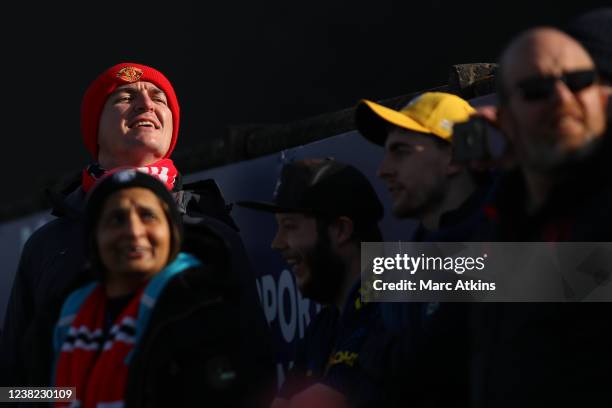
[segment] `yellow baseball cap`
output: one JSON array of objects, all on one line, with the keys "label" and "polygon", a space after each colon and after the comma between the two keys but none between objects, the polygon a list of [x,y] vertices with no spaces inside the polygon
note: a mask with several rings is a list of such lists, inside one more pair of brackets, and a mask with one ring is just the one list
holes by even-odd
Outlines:
[{"label": "yellow baseball cap", "polygon": [[360,101],[357,107],[355,117],[357,127],[361,134],[374,143],[384,145],[388,130],[388,123],[408,130],[433,135],[450,142],[452,141],[452,131],[454,123],[467,121],[471,114],[475,112],[474,108],[465,100],[455,95],[441,92],[426,92],[413,99],[401,110],[397,111],[365,99]]}]

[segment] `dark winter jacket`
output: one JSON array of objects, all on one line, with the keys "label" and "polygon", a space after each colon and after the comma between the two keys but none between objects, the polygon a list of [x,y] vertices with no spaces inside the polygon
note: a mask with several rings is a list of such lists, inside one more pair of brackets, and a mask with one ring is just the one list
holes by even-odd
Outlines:
[{"label": "dark winter jacket", "polygon": [[[474,305],[471,318],[473,352],[471,362],[472,407],[610,406],[612,402],[607,380],[612,362],[612,303],[503,303]],[[545,204],[537,213],[529,214],[523,210],[526,199],[524,180],[519,173],[509,174],[501,180],[491,201],[485,207],[487,222],[476,231],[476,241],[562,241],[575,242],[612,241],[612,189],[607,181],[612,164],[608,140],[601,150],[583,163],[577,163],[567,175],[565,182],[557,186]]]},{"label": "dark winter jacket", "polygon": [[[236,276],[219,274],[217,265],[208,261],[201,261],[197,265],[185,266],[183,270],[170,278],[157,297],[145,330],[142,334],[136,333],[137,341],[128,368],[128,382],[124,399],[126,407],[190,407],[204,405],[219,407],[245,407],[262,406],[266,401],[258,401],[265,377],[261,376],[250,350],[241,349],[241,340],[240,318],[238,281]],[[56,328],[55,351],[57,356],[67,336],[67,325]],[[64,302],[64,313],[72,314],[82,306],[73,296],[71,305],[67,310]],[[93,286],[89,284],[72,293],[83,293]],[[128,302],[122,300],[123,308]]]},{"label": "dark winter jacket", "polygon": [[[462,407],[467,405],[469,396],[468,375],[468,322],[469,304],[458,302],[420,302],[386,303],[382,302],[380,306],[386,331],[377,338],[379,345],[372,347],[378,350],[379,357],[373,360],[373,371],[381,372],[384,377],[385,394],[388,399],[387,407],[402,407],[408,402],[416,406],[439,407],[455,406]],[[440,221],[440,228],[436,231],[428,231],[420,224],[413,237],[413,242],[460,242],[469,241],[475,227],[483,223],[484,215],[481,209],[490,192],[494,175],[487,177],[461,206],[442,215]]]},{"label": "dark winter jacket", "polygon": [[[58,217],[35,232],[25,244],[9,301],[3,332],[0,341],[0,385],[48,385],[48,374],[52,361],[51,335],[63,301],[71,291],[89,281],[91,277],[85,274],[87,247],[83,229],[84,192],[79,187],[66,197],[54,197],[54,214]],[[271,335],[256,292],[255,279],[244,246],[216,185],[211,179],[189,185],[175,194],[179,207],[184,214],[185,239],[183,249],[216,266],[214,273],[228,281],[237,282],[233,289],[237,292],[232,299],[239,311],[237,324],[240,331],[236,346],[245,357],[243,361],[251,361],[259,379],[273,384],[275,356],[272,347]]]}]

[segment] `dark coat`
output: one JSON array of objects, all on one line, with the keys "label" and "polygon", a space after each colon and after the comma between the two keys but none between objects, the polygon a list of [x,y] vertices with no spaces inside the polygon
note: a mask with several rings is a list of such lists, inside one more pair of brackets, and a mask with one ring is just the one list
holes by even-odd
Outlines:
[{"label": "dark coat", "polygon": [[[386,331],[375,340],[379,343],[370,348],[377,351],[376,358],[372,358],[372,371],[381,373],[389,408],[405,406],[408,401],[415,406],[436,407],[456,406],[461,407],[467,406],[469,397],[468,358],[468,322],[469,304],[457,302],[382,302],[380,307]],[[475,228],[483,222],[484,216],[481,208],[489,195],[495,175],[491,174],[483,177],[483,181],[461,206],[442,215],[438,231],[427,231],[420,223],[413,237],[413,242],[459,242],[470,241],[470,236]],[[453,274],[446,279],[456,279],[457,275]]]},{"label": "dark coat", "polygon": [[129,368],[125,407],[192,407],[202,405],[218,407],[267,407],[271,391],[269,381],[271,372],[266,372],[265,362],[261,360],[261,351],[244,348],[244,336],[253,342],[253,337],[242,330],[239,283],[235,276],[218,274],[218,266],[207,261],[203,267],[189,269],[174,277],[164,289],[155,307],[146,331],[137,348]]},{"label": "dark coat", "polygon": [[304,337],[298,344],[294,364],[279,392],[280,397],[288,399],[316,383],[322,383],[344,394],[350,407],[378,407],[383,403],[381,377],[370,373],[367,369],[368,364],[364,364],[370,351],[365,348],[373,337],[379,336],[383,328],[377,303],[361,303],[360,281],[352,289],[341,313],[333,306],[325,306],[316,316],[306,330]]},{"label": "dark coat", "polygon": [[[58,217],[35,232],[25,244],[11,293],[0,343],[0,385],[47,385],[52,360],[51,339],[52,328],[57,320],[63,301],[71,291],[89,281],[91,277],[85,274],[87,246],[83,229],[84,192],[79,187],[65,197],[53,196],[54,214]],[[187,185],[175,195],[179,208],[184,214],[185,239],[183,251],[190,252],[216,266],[216,274],[228,275],[228,279],[237,283],[235,302],[240,311],[237,323],[241,331],[238,348],[249,355],[261,380],[268,379],[273,383],[275,358],[272,348],[271,334],[257,296],[254,276],[243,243],[229,214],[229,210],[214,182],[209,180]]]},{"label": "dark coat", "polygon": [[[474,305],[471,318],[473,352],[471,362],[472,407],[586,406],[610,406],[612,402],[607,380],[612,362],[612,303],[600,303],[503,303]],[[612,241],[612,189],[606,180],[612,166],[610,144],[606,143],[598,153],[587,161],[576,165],[567,175],[566,181],[555,189],[543,207],[535,215],[524,212],[525,186],[520,174],[509,174],[501,180],[491,201],[485,207],[487,222],[475,231],[477,241],[562,241],[577,242]]]}]

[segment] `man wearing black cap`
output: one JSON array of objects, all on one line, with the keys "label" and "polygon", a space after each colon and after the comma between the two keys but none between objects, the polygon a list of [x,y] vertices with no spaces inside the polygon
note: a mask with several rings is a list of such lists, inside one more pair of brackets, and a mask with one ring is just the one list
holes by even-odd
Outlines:
[{"label": "man wearing black cap", "polygon": [[278,224],[278,230],[270,246],[279,252],[291,267],[299,289],[304,296],[325,306],[310,325],[298,347],[295,363],[274,404],[279,407],[290,403],[294,406],[367,406],[377,400],[377,389],[361,375],[361,348],[378,323],[378,309],[375,305],[362,303],[360,299],[360,242],[383,240],[377,224],[383,215],[383,208],[375,192],[364,175],[351,166],[330,159],[297,161],[284,166],[272,203],[252,202],[238,202],[241,206],[274,213]]}]

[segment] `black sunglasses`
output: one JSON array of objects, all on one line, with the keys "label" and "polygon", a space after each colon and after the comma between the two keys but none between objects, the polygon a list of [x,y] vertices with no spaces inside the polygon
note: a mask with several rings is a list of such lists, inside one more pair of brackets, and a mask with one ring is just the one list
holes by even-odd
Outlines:
[{"label": "black sunglasses", "polygon": [[564,73],[560,76],[536,76],[530,77],[518,82],[517,87],[521,93],[524,100],[531,101],[535,101],[547,99],[554,93],[556,81],[561,81],[567,86],[569,90],[575,93],[592,85],[597,81],[597,72],[594,70],[579,70]]}]

